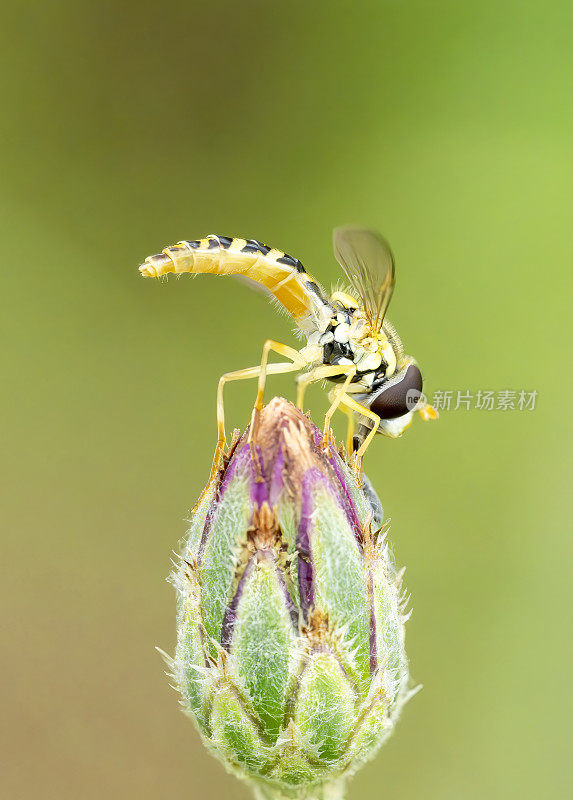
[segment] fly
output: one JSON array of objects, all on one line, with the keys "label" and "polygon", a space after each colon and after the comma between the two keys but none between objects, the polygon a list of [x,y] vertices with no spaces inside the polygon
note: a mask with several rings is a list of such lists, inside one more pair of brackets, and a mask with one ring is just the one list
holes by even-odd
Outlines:
[{"label": "fly", "polygon": [[[213,467],[216,472],[226,442],[224,417],[223,388],[227,382],[252,378],[258,379],[258,391],[253,411],[252,430],[262,407],[266,377],[270,374],[298,372],[297,405],[302,411],[306,388],[312,383],[326,379],[336,384],[329,394],[330,407],[325,415],[324,444],[329,446],[331,417],[339,407],[349,417],[347,449],[356,456],[356,469],[360,469],[362,458],[376,433],[398,438],[410,424],[416,410],[424,420],[437,419],[437,412],[425,401],[421,371],[415,360],[405,353],[398,332],[385,316],[395,284],[394,258],[389,245],[380,234],[360,228],[347,227],[334,230],[334,253],[350,285],[349,292],[335,291],[329,296],[296,258],[256,240],[210,235],[202,239],[181,242],[147,258],[139,269],[144,277],[160,277],[172,273],[239,275],[259,285],[285,308],[306,340],[305,346],[298,350],[269,338],[264,344],[259,366],[226,373],[220,377],[217,394],[218,441]],[[287,360],[279,363],[268,363],[271,351]],[[358,434],[354,437],[354,421],[357,417],[360,423]]]}]

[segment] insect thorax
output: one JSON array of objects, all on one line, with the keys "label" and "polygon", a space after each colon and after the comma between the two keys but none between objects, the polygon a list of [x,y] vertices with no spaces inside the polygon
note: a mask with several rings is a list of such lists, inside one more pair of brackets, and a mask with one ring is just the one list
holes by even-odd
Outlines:
[{"label": "insect thorax", "polygon": [[[398,352],[402,347],[394,327],[388,323],[382,331],[373,334],[368,328],[364,315],[359,309],[345,302],[347,296],[342,296],[340,301],[335,295],[334,304],[337,313],[332,316],[325,330],[320,336],[317,343],[322,347],[322,360],[325,365],[356,366],[356,374],[352,382],[363,385],[367,391],[374,388],[395,372]],[[341,372],[340,376],[336,375],[330,379],[339,383],[345,376],[346,372]]]}]

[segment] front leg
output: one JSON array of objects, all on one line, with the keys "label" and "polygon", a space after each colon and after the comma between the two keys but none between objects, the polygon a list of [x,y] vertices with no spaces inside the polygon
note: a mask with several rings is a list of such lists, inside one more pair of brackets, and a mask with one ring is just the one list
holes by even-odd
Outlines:
[{"label": "front leg", "polygon": [[354,370],[354,375],[356,371],[355,365],[319,365],[309,372],[302,375],[297,379],[297,408],[304,412],[304,397],[308,386],[313,383],[337,376],[346,375],[349,371]]},{"label": "front leg", "polygon": [[338,401],[342,409],[349,413],[353,412],[372,421],[372,426],[356,452],[355,470],[357,479],[361,471],[363,456],[373,439],[379,428],[381,418],[370,409],[355,401],[348,393],[344,393]]}]

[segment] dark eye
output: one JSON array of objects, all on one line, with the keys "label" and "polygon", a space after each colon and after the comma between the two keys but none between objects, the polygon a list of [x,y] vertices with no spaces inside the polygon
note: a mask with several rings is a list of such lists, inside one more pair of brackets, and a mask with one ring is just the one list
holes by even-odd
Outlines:
[{"label": "dark eye", "polygon": [[420,369],[414,364],[410,364],[403,370],[383,384],[370,404],[370,409],[382,419],[392,419],[403,415],[412,410],[421,396],[423,383]]}]

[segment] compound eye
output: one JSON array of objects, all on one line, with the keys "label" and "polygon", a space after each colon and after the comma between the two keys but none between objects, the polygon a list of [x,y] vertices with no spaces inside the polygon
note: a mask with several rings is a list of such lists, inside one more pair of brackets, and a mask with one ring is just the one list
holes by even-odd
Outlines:
[{"label": "compound eye", "polygon": [[410,364],[403,370],[383,384],[370,404],[370,409],[382,419],[393,419],[403,415],[414,409],[422,394],[423,381],[419,368],[414,364]]}]

